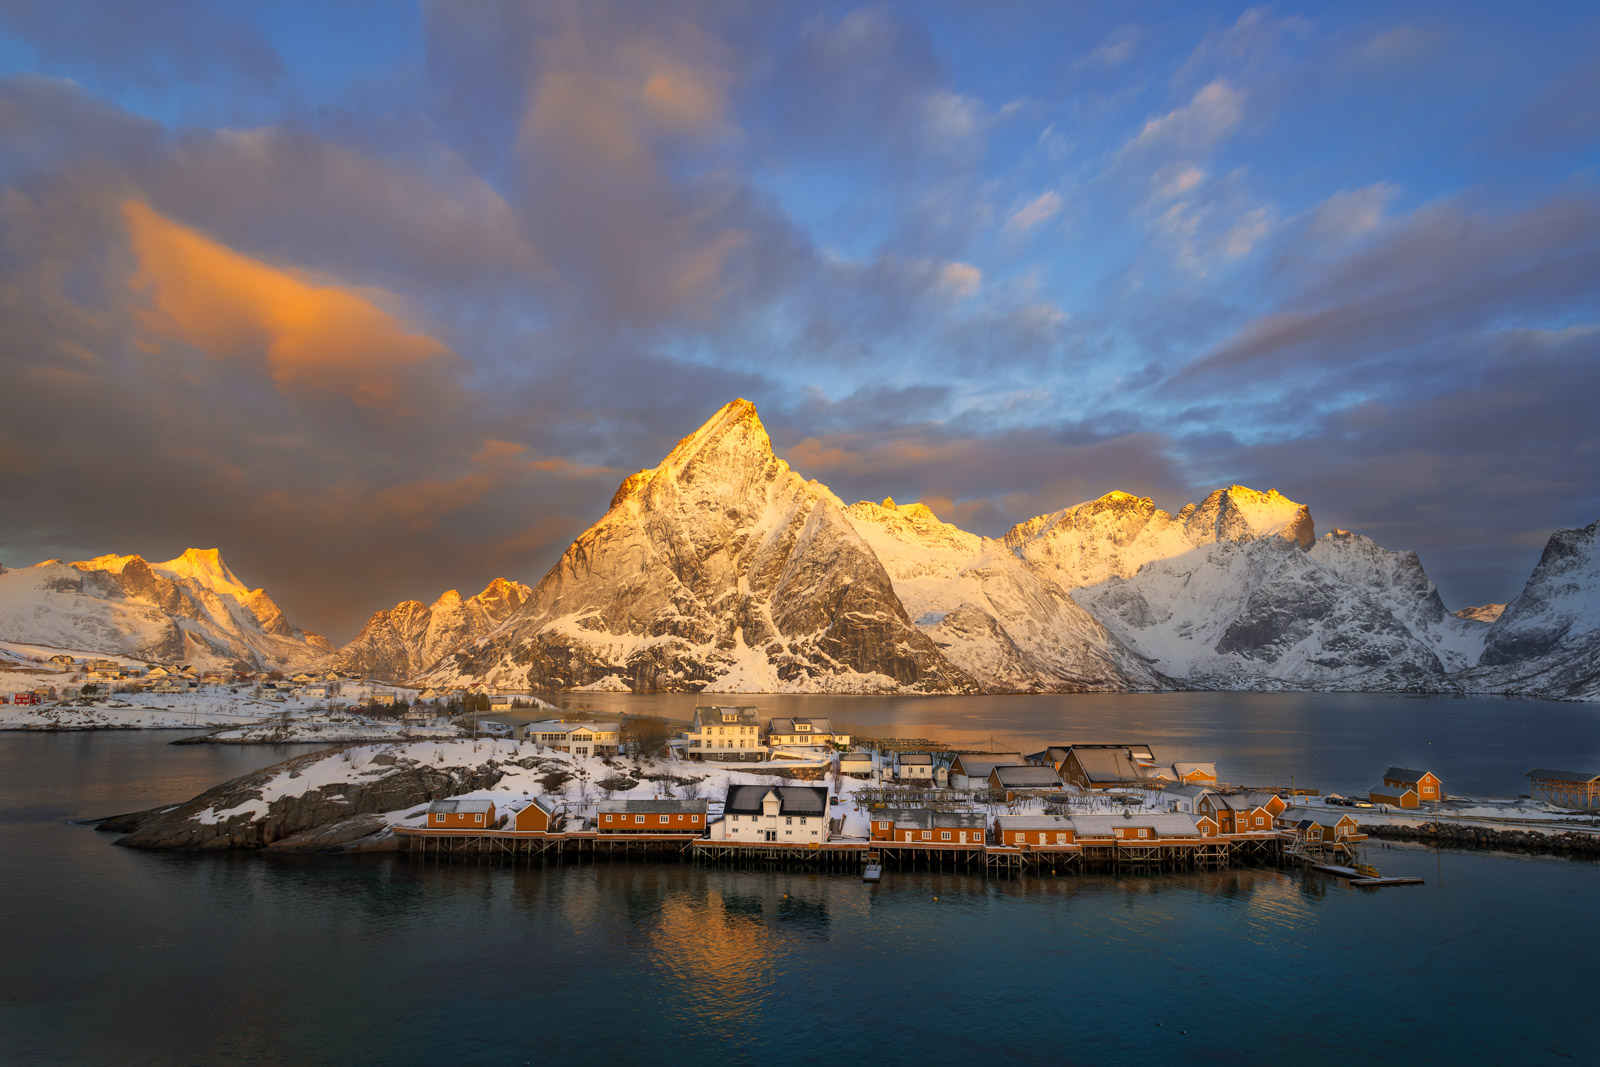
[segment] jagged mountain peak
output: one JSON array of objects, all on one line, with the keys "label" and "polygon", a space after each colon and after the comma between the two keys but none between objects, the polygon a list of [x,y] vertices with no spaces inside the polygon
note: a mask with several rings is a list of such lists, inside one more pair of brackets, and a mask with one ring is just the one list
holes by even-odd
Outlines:
[{"label": "jagged mountain peak", "polygon": [[730,458],[764,463],[774,458],[770,439],[753,403],[741,397],[726,404],[691,434],[681,439],[657,467],[655,473],[681,473],[697,462],[709,459],[725,461]]},{"label": "jagged mountain peak", "polygon": [[1293,542],[1302,548],[1308,547],[1315,538],[1314,524],[1308,508],[1271,489],[1265,493],[1237,484],[1211,493],[1183,521],[1195,543],[1215,541],[1247,541],[1277,538]]},{"label": "jagged mountain peak", "polygon": [[219,550],[215,548],[206,549],[188,548],[180,556],[168,561],[152,565],[152,569],[167,577],[175,579],[191,579],[214,592],[231,594],[241,599],[261,590],[253,590],[240,581],[223,560]]}]

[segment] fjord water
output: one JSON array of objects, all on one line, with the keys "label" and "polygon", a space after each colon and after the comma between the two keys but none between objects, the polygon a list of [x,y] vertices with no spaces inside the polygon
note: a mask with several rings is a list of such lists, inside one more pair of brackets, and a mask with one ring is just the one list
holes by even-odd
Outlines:
[{"label": "fjord water", "polygon": [[[1585,1058],[1597,1016],[1591,974],[1600,865],[1584,862],[1398,847],[1371,852],[1386,874],[1421,874],[1428,885],[1368,894],[1300,872],[1258,868],[1194,875],[985,878],[892,872],[875,888],[846,876],[623,863],[538,868],[401,858],[138,854],[69,821],[171,801],[303,749],[167,746],[167,733],[0,734],[0,914],[7,919],[0,979],[0,1063],[214,1063],[393,1064],[814,1062],[970,1059],[1048,1063],[1170,1058],[1257,1063],[1447,1059],[1506,1063]],[[1404,699],[1353,710],[1339,698],[1272,697],[1231,715],[1205,695],[1186,726],[1159,733],[1165,708],[1124,704],[1119,716],[1154,746],[1205,744],[1222,765],[1270,777],[1280,759],[1313,779],[1332,774],[1348,748],[1379,769],[1417,744],[1451,772],[1505,793],[1533,763],[1594,763],[1600,755],[1600,708],[1507,702]],[[918,719],[892,701],[830,701],[834,717],[916,733],[948,719],[1037,738],[1028,698],[988,698],[993,706],[916,701]],[[784,697],[760,699],[773,714],[796,710]],[[1083,712],[1074,732],[1111,711]]]}]

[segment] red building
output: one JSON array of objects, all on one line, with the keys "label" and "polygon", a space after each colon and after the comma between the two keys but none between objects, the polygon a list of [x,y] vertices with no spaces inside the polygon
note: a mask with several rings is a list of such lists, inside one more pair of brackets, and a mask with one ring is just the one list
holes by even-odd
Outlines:
[{"label": "red building", "polygon": [[19,692],[14,695],[12,702],[17,705],[36,705],[42,702],[33,692]]},{"label": "red building", "polygon": [[703,799],[679,799],[657,798],[601,801],[597,808],[597,830],[603,834],[655,834],[674,833],[703,834],[707,825],[707,801]]}]

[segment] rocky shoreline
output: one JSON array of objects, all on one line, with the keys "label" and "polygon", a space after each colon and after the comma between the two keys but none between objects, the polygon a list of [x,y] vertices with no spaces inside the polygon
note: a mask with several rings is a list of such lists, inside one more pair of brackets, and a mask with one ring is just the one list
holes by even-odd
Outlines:
[{"label": "rocky shoreline", "polygon": [[1486,827],[1455,825],[1430,822],[1419,825],[1398,825],[1382,824],[1365,826],[1361,829],[1373,839],[1405,841],[1466,850],[1505,851],[1600,859],[1600,835],[1573,831],[1551,833],[1529,830],[1499,830]]}]

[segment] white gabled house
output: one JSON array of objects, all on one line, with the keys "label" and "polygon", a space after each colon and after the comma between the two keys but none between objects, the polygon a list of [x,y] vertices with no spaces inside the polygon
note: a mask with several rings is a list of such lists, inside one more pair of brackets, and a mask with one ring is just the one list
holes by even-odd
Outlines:
[{"label": "white gabled house", "polygon": [[722,815],[709,823],[710,840],[756,844],[783,844],[800,845],[821,844],[829,839],[829,791],[828,787],[792,786],[735,785],[729,788]]}]

